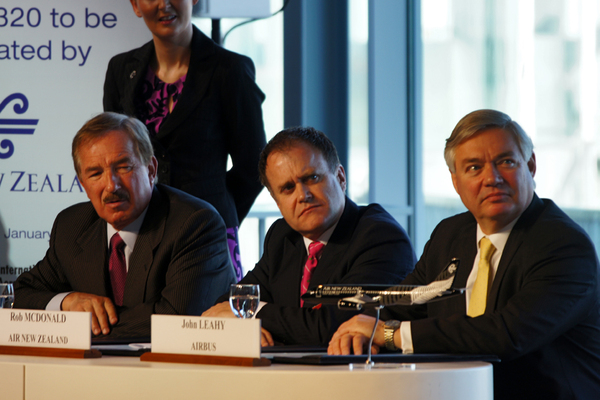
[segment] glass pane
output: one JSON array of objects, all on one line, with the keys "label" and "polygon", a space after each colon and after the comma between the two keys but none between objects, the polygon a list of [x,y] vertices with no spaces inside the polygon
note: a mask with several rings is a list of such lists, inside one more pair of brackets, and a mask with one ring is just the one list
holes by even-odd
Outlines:
[{"label": "glass pane", "polygon": [[460,118],[474,109],[493,108],[505,112],[520,124],[533,139],[537,162],[536,191],[539,196],[552,199],[588,230],[596,243],[600,244],[600,201],[599,148],[600,140],[598,99],[600,91],[598,80],[600,53],[598,41],[600,0],[544,0],[530,1],[508,0],[422,0],[422,12],[424,117],[423,156],[423,186],[429,219],[427,228],[430,232],[440,219],[464,209],[452,186],[443,157],[444,142]]},{"label": "glass pane", "polygon": [[[221,19],[221,31],[222,35],[228,34],[222,47],[250,57],[254,62],[256,69],[256,82],[266,96],[262,109],[267,140],[283,129],[283,13],[279,13],[273,17],[251,22],[236,28],[227,34],[234,25],[247,20],[243,19]],[[279,212],[274,202],[266,190],[263,190],[257,199],[250,214],[242,224],[239,231],[240,251],[245,272],[253,268],[259,257],[260,252],[259,245],[260,220],[265,221],[264,217],[265,213],[278,216]],[[198,18],[193,21],[206,35],[211,36],[211,20],[206,18]],[[277,11],[283,6],[283,0],[270,0],[272,13]],[[264,224],[266,232],[275,218],[266,218],[268,224]],[[257,216],[257,210],[262,212]]]},{"label": "glass pane", "polygon": [[368,203],[369,179],[369,158],[368,135],[369,130],[368,109],[368,0],[349,0],[349,63],[349,150],[348,183],[348,194],[356,203]]}]

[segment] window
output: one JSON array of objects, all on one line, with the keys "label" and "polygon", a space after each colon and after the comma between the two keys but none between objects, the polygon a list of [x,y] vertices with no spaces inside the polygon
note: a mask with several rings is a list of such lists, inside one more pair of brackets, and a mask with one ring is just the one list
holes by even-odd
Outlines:
[{"label": "window", "polygon": [[475,109],[490,108],[501,110],[518,122],[533,139],[537,161],[536,192],[541,197],[551,198],[587,230],[596,244],[600,245],[600,146],[599,82],[600,50],[597,38],[600,30],[600,0],[545,0],[531,1],[509,0],[422,0],[423,77],[423,187],[427,208],[427,229],[429,233],[442,218],[464,209],[452,186],[443,157],[444,144],[458,120]]},{"label": "window", "polygon": [[[227,49],[250,57],[254,62],[256,69],[256,82],[266,96],[262,109],[267,140],[283,129],[283,13],[279,13],[273,17],[248,23],[235,29],[228,34],[223,45]],[[278,215],[277,208],[267,191],[263,190],[257,199],[250,215],[245,219],[240,228],[239,236],[240,242],[240,251],[244,273],[253,268],[259,257],[259,232],[267,229],[276,217],[265,217],[269,215]],[[198,18],[193,21],[206,35],[211,36],[211,20],[206,18]],[[221,31],[224,36],[231,27],[245,20],[241,19],[221,19]],[[283,0],[271,0],[272,13],[278,11],[283,5]]]},{"label": "window", "polygon": [[369,198],[369,149],[368,144],[369,140],[368,97],[368,0],[349,0],[349,135],[348,196],[358,203],[367,203]]}]

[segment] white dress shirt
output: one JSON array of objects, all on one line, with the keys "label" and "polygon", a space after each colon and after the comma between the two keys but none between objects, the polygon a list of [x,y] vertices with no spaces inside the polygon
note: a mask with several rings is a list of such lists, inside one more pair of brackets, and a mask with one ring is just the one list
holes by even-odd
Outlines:
[{"label": "white dress shirt", "polygon": [[[321,235],[317,241],[323,243],[325,247],[326,246],[333,232],[337,226],[338,222],[339,224],[339,218],[338,220],[332,227],[327,230]],[[314,241],[303,236],[304,243],[307,256],[309,253],[309,245]],[[255,318],[258,313],[267,302],[261,301],[260,300],[259,305],[259,306],[255,315],[251,318]]]},{"label": "white dress shirt", "polygon": [[[133,222],[120,231],[118,231],[111,225],[107,223],[107,252],[110,252],[110,240],[114,234],[118,232],[125,243],[124,254],[125,252],[126,265],[127,271],[129,267],[129,259],[133,251],[136,240],[137,240],[138,234],[148,209],[147,207],[138,218]],[[73,292],[64,292],[56,295],[50,300],[46,307],[46,310],[53,311],[61,311],[62,302],[66,296]]]}]

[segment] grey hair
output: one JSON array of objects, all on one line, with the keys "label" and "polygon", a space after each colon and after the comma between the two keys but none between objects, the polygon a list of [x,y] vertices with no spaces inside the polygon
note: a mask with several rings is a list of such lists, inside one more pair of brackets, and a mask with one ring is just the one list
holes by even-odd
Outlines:
[{"label": "grey hair", "polygon": [[142,122],[135,118],[112,112],[104,112],[94,117],[85,123],[75,136],[72,143],[72,155],[74,166],[78,176],[80,175],[81,160],[80,157],[80,150],[81,146],[101,137],[112,131],[119,131],[125,133],[133,142],[136,155],[145,165],[149,165],[153,155],[153,147],[146,127]]},{"label": "grey hair", "polygon": [[519,151],[527,163],[531,159],[533,152],[533,142],[520,125],[506,114],[496,110],[486,109],[480,109],[472,112],[463,117],[458,123],[452,132],[451,136],[447,139],[444,154],[445,160],[451,172],[456,172],[455,163],[456,149],[460,144],[483,131],[492,128],[500,128],[512,134],[516,141]]}]

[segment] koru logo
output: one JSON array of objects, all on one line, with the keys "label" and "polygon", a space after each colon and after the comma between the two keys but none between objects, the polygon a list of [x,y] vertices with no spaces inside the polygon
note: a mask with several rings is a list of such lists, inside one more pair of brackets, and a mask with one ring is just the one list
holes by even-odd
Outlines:
[{"label": "koru logo", "polygon": [[452,264],[448,267],[448,272],[451,274],[455,273],[455,272],[457,268],[456,269],[456,264],[454,263]]},{"label": "koru logo", "polygon": [[[21,134],[32,135],[39,120],[37,119],[27,119],[23,118],[19,119],[12,119],[0,118],[0,135],[7,134]],[[5,98],[0,104],[0,114],[13,100],[15,103],[13,107],[14,112],[18,114],[24,114],[28,108],[28,100],[26,96],[21,93],[13,93]],[[9,139],[3,139],[0,143],[0,159],[6,159],[12,156],[14,152],[14,144]]]}]

